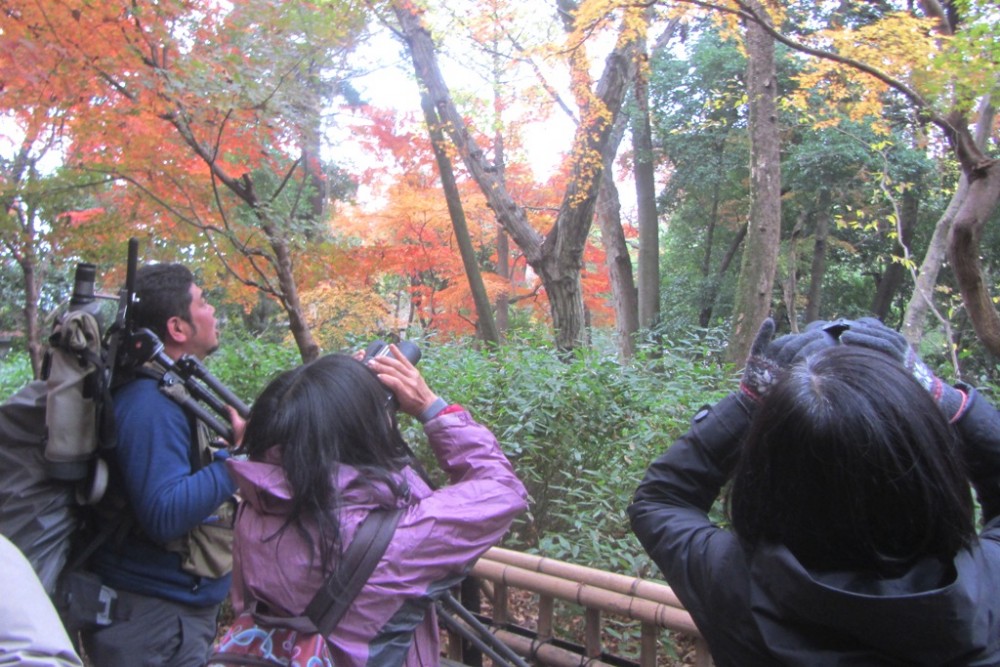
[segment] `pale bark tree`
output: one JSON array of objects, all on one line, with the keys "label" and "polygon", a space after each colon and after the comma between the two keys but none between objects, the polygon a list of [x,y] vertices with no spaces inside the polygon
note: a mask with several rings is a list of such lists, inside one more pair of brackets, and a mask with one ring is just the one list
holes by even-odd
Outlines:
[{"label": "pale bark tree", "polygon": [[656,201],[652,133],[650,121],[648,87],[648,57],[643,39],[637,48],[641,56],[634,79],[634,96],[636,109],[632,121],[632,138],[634,154],[635,186],[637,198],[637,220],[639,231],[638,276],[639,327],[649,329],[659,321],[660,312],[659,228]]},{"label": "pale bark tree", "polygon": [[[934,299],[933,295],[938,276],[947,254],[947,246],[952,224],[969,191],[969,180],[964,171],[959,178],[954,192],[945,211],[937,221],[934,232],[916,276],[914,289],[903,317],[902,333],[912,345],[918,345],[923,335],[928,312],[933,310]],[[995,113],[989,97],[983,97],[978,108],[978,117],[973,135],[975,143],[981,149],[985,146],[991,132]]]},{"label": "pale bark tree", "polygon": [[801,211],[787,241],[787,274],[782,285],[784,303],[791,332],[798,333],[798,266],[799,244],[804,229],[807,216],[807,211]]},{"label": "pale bark tree", "polygon": [[[616,316],[616,333],[619,358],[624,361],[632,357],[635,350],[635,337],[639,329],[638,298],[633,272],[632,262],[622,229],[621,208],[618,190],[614,182],[609,158],[605,163],[604,171],[595,214],[597,219],[605,252],[605,259],[608,270]],[[621,118],[617,124],[623,128],[617,132],[620,136],[625,125]]]}]

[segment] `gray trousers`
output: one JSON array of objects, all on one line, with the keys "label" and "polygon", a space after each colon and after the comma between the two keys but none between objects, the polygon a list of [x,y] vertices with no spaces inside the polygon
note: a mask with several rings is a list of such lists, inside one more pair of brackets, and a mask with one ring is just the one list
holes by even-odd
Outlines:
[{"label": "gray trousers", "polygon": [[89,662],[96,667],[202,667],[207,662],[208,654],[216,633],[219,605],[205,608],[194,607],[125,591],[118,591],[119,601],[124,602],[129,610],[128,619],[116,621],[109,626],[82,635],[82,643]]}]

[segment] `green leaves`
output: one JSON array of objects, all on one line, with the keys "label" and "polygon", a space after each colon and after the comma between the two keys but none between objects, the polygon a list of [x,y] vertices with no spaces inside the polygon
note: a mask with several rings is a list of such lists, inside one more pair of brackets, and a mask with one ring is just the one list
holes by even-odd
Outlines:
[{"label": "green leaves", "polygon": [[[696,407],[736,385],[725,369],[714,362],[723,338],[710,342],[678,330],[662,348],[642,347],[633,364],[624,367],[602,348],[576,349],[567,360],[560,357],[546,340],[508,343],[496,349],[481,349],[465,343],[425,345],[421,369],[431,386],[450,401],[467,407],[477,420],[491,428],[532,495],[531,515],[518,521],[509,539],[515,548],[530,548],[554,557],[630,574],[646,573],[650,567],[640,546],[629,531],[624,511],[648,463],[685,430]],[[422,431],[414,421],[404,433],[412,444],[423,442]]]}]

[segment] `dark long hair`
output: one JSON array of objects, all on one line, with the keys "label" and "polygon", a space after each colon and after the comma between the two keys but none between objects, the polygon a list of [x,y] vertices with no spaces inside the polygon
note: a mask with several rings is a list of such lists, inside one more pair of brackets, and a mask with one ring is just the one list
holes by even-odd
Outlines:
[{"label": "dark long hair", "polygon": [[920,557],[933,556],[948,560],[974,539],[972,498],[955,434],[926,390],[898,363],[881,353],[847,346],[827,349],[793,368],[769,391],[754,416],[734,478],[728,508],[735,532],[751,548],[765,540],[786,545],[804,565],[820,569],[864,570],[892,577]]},{"label": "dark long hair", "polygon": [[[241,449],[250,460],[261,461],[272,447],[280,446],[281,462],[292,493],[291,510],[285,523],[273,537],[278,537],[290,526],[294,526],[309,544],[319,551],[322,570],[328,572],[333,555],[341,548],[338,517],[339,491],[334,482],[339,464],[346,464],[357,468],[373,483],[381,481],[400,496],[407,492],[393,481],[392,473],[401,469],[407,462],[409,450],[398,428],[394,411],[387,408],[387,392],[370,370],[358,361],[346,355],[332,354],[273,378],[254,403],[247,424]],[[314,544],[307,525],[318,528],[319,544]]]}]

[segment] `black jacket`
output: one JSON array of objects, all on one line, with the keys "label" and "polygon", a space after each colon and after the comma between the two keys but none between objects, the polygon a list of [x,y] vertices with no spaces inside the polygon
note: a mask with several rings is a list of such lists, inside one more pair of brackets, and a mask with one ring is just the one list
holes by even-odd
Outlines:
[{"label": "black jacket", "polygon": [[732,472],[740,442],[750,419],[734,394],[696,414],[690,431],[651,464],[628,511],[634,531],[696,622],[718,666],[795,665],[818,667],[829,665],[1000,665],[1000,413],[972,390],[969,409],[957,424],[985,523],[978,542],[945,565],[935,558],[920,562],[899,579],[879,579],[850,572],[815,573],[805,569],[783,545],[761,544],[751,553],[743,548],[735,534],[710,522],[708,511]]}]

